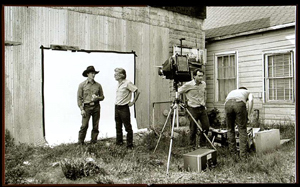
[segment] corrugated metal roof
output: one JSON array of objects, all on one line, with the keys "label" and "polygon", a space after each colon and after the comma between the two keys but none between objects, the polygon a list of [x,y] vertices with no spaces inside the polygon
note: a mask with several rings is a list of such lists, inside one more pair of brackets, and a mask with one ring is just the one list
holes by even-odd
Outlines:
[{"label": "corrugated metal roof", "polygon": [[223,36],[232,35],[240,33],[258,30],[286,24],[291,23],[295,23],[296,15],[296,6],[245,6],[223,7],[211,7],[207,6],[207,17],[204,22],[204,29],[206,34],[206,38],[222,37]]}]

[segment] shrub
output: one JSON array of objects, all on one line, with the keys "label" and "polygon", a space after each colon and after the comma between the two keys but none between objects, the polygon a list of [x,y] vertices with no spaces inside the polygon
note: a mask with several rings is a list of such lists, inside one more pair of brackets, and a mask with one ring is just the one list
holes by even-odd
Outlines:
[{"label": "shrub", "polygon": [[209,110],[208,115],[210,126],[214,128],[220,128],[224,126],[224,122],[223,124],[221,119],[219,110],[215,107],[210,111]]},{"label": "shrub", "polygon": [[107,175],[106,171],[102,168],[99,167],[94,161],[90,161],[90,160],[86,158],[86,159],[81,158],[73,159],[68,159],[64,158],[60,163],[60,165],[64,174],[66,178],[73,180],[75,180],[82,177],[91,176],[98,174]]}]

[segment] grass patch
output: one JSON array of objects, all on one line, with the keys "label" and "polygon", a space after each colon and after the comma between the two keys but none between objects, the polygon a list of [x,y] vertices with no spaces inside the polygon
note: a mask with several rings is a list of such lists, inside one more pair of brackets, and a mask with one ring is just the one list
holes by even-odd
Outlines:
[{"label": "grass patch", "polygon": [[[153,151],[157,143],[158,137],[155,133],[146,133],[142,136],[135,134],[135,147],[134,150],[127,150],[126,145],[120,146],[114,145],[115,139],[102,140],[92,145],[63,144],[53,148],[49,147],[36,147],[23,144],[16,145],[7,130],[5,136],[5,184],[176,184],[225,183],[295,183],[295,171],[296,167],[295,158],[295,142],[291,141],[283,145],[279,148],[273,151],[263,154],[250,153],[250,157],[247,162],[243,162],[234,160],[229,153],[227,147],[217,147],[217,166],[213,168],[208,168],[204,171],[200,172],[188,172],[183,169],[183,154],[187,153],[191,151],[188,145],[188,133],[185,131],[177,131],[173,143],[169,171],[169,175],[166,175],[167,163],[170,140],[168,130],[162,137],[155,153]],[[295,135],[294,127],[286,127],[280,129],[281,134],[286,138],[292,139]],[[136,140],[137,135],[140,141]]]}]

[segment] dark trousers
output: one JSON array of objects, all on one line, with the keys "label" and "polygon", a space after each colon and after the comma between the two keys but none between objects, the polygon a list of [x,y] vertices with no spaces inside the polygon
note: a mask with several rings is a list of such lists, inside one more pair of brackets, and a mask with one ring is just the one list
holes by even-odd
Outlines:
[{"label": "dark trousers", "polygon": [[91,142],[96,142],[99,133],[98,126],[99,128],[100,112],[100,105],[98,104],[99,105],[89,106],[84,106],[84,109],[86,113],[86,117],[82,117],[82,125],[80,128],[78,140],[78,142],[83,143],[86,136],[87,131],[90,118],[92,115],[92,122],[93,128],[91,134]]},{"label": "dark trousers", "polygon": [[[200,133],[200,146],[206,145],[205,144],[207,140],[203,134],[204,133],[206,133],[207,134],[209,130],[209,121],[208,117],[207,112],[204,106],[194,108],[188,106],[187,108],[190,112],[196,121],[200,120],[201,124],[201,127],[203,131],[203,133]],[[189,115],[190,125],[190,145],[196,146],[196,136],[198,127],[197,125]]]},{"label": "dark trousers", "polygon": [[248,113],[246,108],[246,104],[244,102],[232,100],[228,100],[225,105],[225,111],[227,128],[228,142],[229,149],[232,154],[237,154],[236,142],[235,135],[235,124],[237,124],[239,133],[239,141],[240,157],[243,157],[242,158],[247,156],[247,127],[247,119]]},{"label": "dark trousers", "polygon": [[115,105],[115,113],[116,131],[116,143],[118,144],[122,144],[123,142],[123,134],[122,125],[124,124],[125,129],[127,133],[126,139],[127,141],[127,146],[132,146],[133,144],[133,132],[130,117],[130,113],[129,106],[127,105],[121,106]]}]

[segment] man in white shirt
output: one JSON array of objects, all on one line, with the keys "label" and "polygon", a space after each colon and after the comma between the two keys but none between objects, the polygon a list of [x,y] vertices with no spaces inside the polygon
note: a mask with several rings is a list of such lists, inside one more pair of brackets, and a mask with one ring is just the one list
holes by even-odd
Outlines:
[{"label": "man in white shirt", "polygon": [[[231,91],[227,96],[225,102],[225,113],[227,129],[228,140],[228,144],[230,152],[234,155],[238,155],[237,152],[236,146],[235,131],[235,125],[239,126],[238,127],[239,135],[239,148],[240,152],[239,154],[240,158],[244,159],[248,157],[247,149],[248,151],[247,142],[248,137],[247,132],[247,122],[250,117],[253,106],[253,95],[248,91],[246,87],[239,87],[241,88]],[[247,101],[249,102],[248,111],[246,105]]]},{"label": "man in white shirt", "polygon": [[[209,130],[209,121],[205,104],[206,100],[206,84],[203,80],[204,72],[200,69],[195,69],[193,72],[193,80],[187,82],[182,86],[178,89],[178,93],[181,94],[185,93],[186,94],[188,109],[196,121],[200,120],[201,124],[201,127],[203,131],[204,132],[200,134],[200,147],[202,147],[206,146],[207,141],[204,135],[202,134],[207,134]],[[196,140],[197,128],[198,128],[195,122],[189,116],[190,122],[190,145],[195,147],[196,145]]]},{"label": "man in white shirt", "polygon": [[[133,106],[137,99],[138,99],[140,92],[139,92],[137,87],[130,81],[126,79],[126,71],[122,68],[117,68],[113,71],[115,71],[114,78],[115,76],[116,81],[118,81],[118,87],[116,93],[115,111],[116,133],[116,144],[118,145],[122,145],[123,143],[123,134],[122,125],[124,124],[125,129],[127,133],[127,138],[126,136],[127,144],[127,148],[132,149],[133,147],[133,132],[131,123],[130,118],[130,112],[129,107]],[[131,102],[133,92],[134,93],[136,93],[134,98]]]}]

